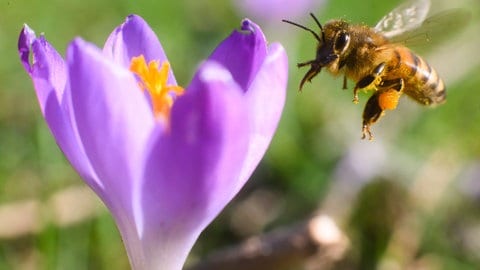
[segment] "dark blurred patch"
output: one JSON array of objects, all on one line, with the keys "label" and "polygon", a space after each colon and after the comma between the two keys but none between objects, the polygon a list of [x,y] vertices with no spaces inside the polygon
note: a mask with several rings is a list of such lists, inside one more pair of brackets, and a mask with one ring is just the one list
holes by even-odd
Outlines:
[{"label": "dark blurred patch", "polygon": [[379,261],[386,249],[395,228],[404,215],[409,205],[406,189],[397,183],[391,180],[380,178],[371,182],[364,187],[359,194],[352,213],[350,223],[352,246],[352,258],[357,269],[377,269]]}]

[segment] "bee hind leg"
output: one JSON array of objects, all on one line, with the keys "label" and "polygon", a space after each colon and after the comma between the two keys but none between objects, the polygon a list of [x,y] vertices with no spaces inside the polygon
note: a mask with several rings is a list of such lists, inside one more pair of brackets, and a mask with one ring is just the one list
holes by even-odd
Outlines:
[{"label": "bee hind leg", "polygon": [[365,139],[368,135],[369,140],[373,140],[373,135],[370,129],[371,125],[377,122],[384,114],[386,110],[391,110],[395,109],[402,94],[404,86],[404,82],[402,78],[397,79],[389,80],[381,82],[378,90],[373,94],[367,102],[364,109],[363,116],[362,139]]},{"label": "bee hind leg", "polygon": [[376,92],[370,97],[365,106],[363,114],[362,138],[363,139],[367,138],[368,135],[369,140],[372,141],[373,139],[373,135],[370,128],[375,122],[377,122],[384,113],[384,111],[379,105],[379,92]]},{"label": "bee hind leg", "polygon": [[370,125],[366,124],[364,124],[362,130],[362,135],[361,140],[366,139],[368,133],[368,135],[369,141],[373,141],[374,139],[373,135],[370,129]]}]

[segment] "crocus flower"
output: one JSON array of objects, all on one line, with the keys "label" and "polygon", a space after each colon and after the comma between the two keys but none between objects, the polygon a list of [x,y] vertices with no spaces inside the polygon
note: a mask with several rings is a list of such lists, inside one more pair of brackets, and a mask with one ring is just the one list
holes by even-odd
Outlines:
[{"label": "crocus flower", "polygon": [[287,76],[287,57],[281,45],[274,43],[268,46],[260,28],[248,19],[242,22],[240,31],[236,30],[217,47],[209,58],[202,63],[188,87],[184,90],[177,85],[166,56],[157,37],[142,18],[131,14],[108,38],[102,50],[79,38],[74,39],[68,47],[65,61],[47,41],[43,35],[38,37],[27,25],[22,29],[19,39],[18,48],[21,61],[33,81],[42,113],[57,143],[67,158],[83,179],[98,195],[112,213],[124,241],[132,269],[181,269],[189,251],[201,232],[218,214],[246,182],[264,154],[273,136],[284,105]]}]

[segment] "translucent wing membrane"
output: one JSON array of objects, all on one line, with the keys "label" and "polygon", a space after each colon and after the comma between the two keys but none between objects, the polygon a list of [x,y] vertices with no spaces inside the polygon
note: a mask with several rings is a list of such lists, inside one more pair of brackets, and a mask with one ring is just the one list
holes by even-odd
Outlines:
[{"label": "translucent wing membrane", "polygon": [[452,9],[443,11],[433,15],[428,18],[418,27],[404,32],[390,38],[390,42],[399,43],[409,47],[420,47],[424,45],[439,44],[444,40],[450,38],[454,34],[458,32],[467,25],[471,17],[471,13],[463,9]]},{"label": "translucent wing membrane", "polygon": [[375,31],[376,30],[384,35],[388,38],[390,38],[419,27],[427,16],[430,6],[430,0],[409,0],[400,5],[394,9],[385,16],[379,21],[375,27]]}]

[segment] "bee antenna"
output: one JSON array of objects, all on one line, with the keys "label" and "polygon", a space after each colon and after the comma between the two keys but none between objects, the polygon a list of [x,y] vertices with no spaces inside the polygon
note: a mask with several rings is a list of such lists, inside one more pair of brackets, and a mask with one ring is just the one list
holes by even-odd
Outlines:
[{"label": "bee antenna", "polygon": [[[323,30],[317,19],[314,16],[315,20],[320,27],[320,28],[322,31],[322,40],[320,37],[316,32],[311,29],[307,27],[285,19],[282,20],[283,22],[291,24],[305,30],[313,34],[316,40],[320,42],[324,41],[324,35]],[[313,14],[312,15],[313,17]]]},{"label": "bee antenna", "polygon": [[321,24],[314,14],[312,13],[310,13],[311,16],[314,20],[318,26],[321,30],[322,37],[322,41],[325,42],[325,37],[322,25]]}]

